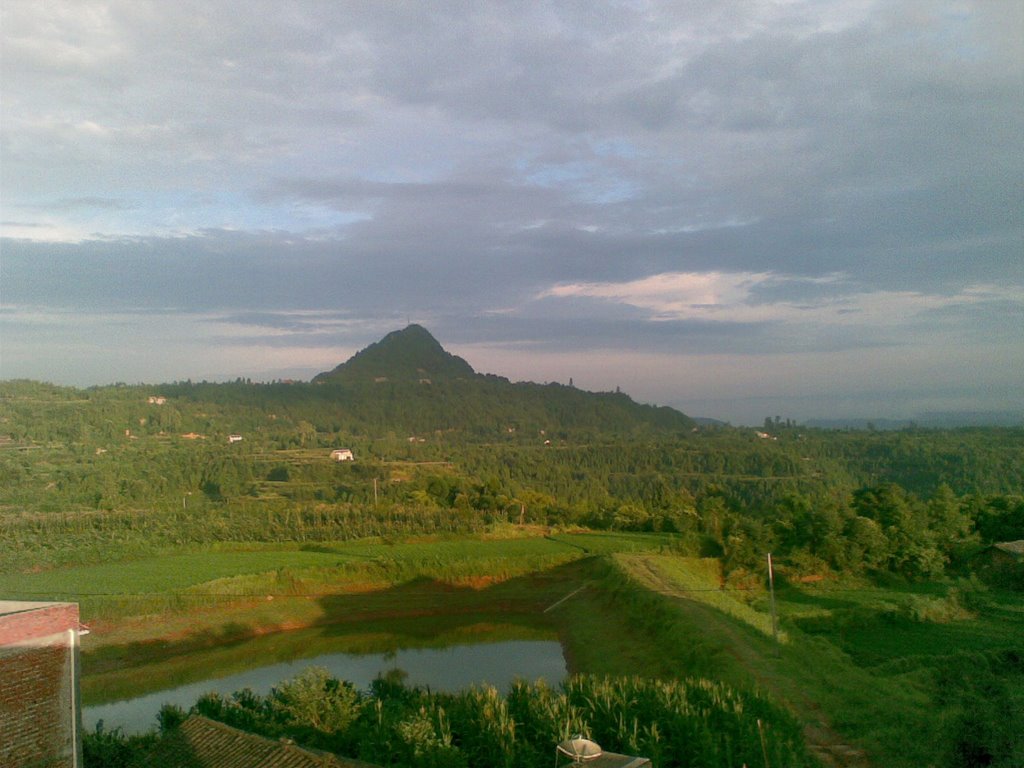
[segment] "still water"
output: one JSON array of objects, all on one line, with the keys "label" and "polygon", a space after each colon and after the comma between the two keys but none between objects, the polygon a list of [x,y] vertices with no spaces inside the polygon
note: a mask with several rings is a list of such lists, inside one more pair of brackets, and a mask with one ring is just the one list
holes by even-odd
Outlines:
[{"label": "still water", "polygon": [[105,731],[119,727],[128,734],[145,732],[157,726],[156,714],[164,703],[172,703],[188,709],[202,694],[213,691],[226,695],[246,687],[263,695],[281,681],[294,677],[309,666],[324,667],[334,677],[352,682],[357,689],[366,690],[377,676],[390,670],[399,669],[407,673],[406,684],[428,686],[433,690],[456,691],[477,684],[489,684],[505,691],[517,678],[532,682],[541,678],[554,686],[567,676],[566,663],[559,642],[523,640],[451,646],[439,649],[412,649],[374,654],[331,653],[304,659],[276,663],[223,677],[209,679],[125,700],[83,708],[83,725],[89,731],[94,730],[98,721],[103,720]]}]

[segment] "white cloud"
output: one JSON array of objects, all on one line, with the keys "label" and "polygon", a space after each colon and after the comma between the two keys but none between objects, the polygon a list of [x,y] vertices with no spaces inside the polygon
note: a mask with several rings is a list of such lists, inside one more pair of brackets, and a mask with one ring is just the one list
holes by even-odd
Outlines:
[{"label": "white cloud", "polygon": [[655,319],[686,319],[712,316],[724,310],[737,311],[750,296],[751,287],[773,278],[769,273],[731,273],[709,272],[705,273],[665,273],[619,283],[578,283],[560,284],[540,293],[538,298],[554,297],[559,298],[596,298],[648,310]]},{"label": "white cloud", "polygon": [[[540,292],[536,298],[592,298],[645,310],[651,320],[702,320],[738,323],[782,322],[820,325],[873,326],[896,325],[928,312],[995,302],[1008,302],[1024,309],[1024,286],[969,285],[952,294],[881,290],[869,291],[852,291],[845,277],[838,274],[815,278],[770,273],[728,272],[681,273],[654,274],[641,279],[612,283],[562,283]],[[758,289],[810,285],[828,287],[827,295],[790,301],[768,301],[758,295]]]}]

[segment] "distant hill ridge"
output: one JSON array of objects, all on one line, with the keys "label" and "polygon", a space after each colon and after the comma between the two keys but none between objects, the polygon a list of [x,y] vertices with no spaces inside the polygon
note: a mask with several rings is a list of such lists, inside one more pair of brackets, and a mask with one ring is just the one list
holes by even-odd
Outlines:
[{"label": "distant hill ridge", "polygon": [[422,325],[410,324],[404,329],[392,332],[379,341],[370,345],[331,371],[318,374],[313,379],[314,383],[378,380],[398,381],[441,380],[473,377],[477,375],[473,368],[465,360],[446,351],[436,339]]},{"label": "distant hill ridge", "polygon": [[332,370],[315,375],[311,383],[333,402],[344,403],[350,416],[363,415],[379,426],[416,432],[455,428],[480,436],[511,433],[519,429],[550,432],[585,431],[590,434],[618,435],[668,431],[676,433],[689,432],[695,425],[689,417],[671,408],[639,404],[621,392],[590,392],[561,384],[513,383],[503,377],[475,372],[467,361],[446,351],[424,326],[412,324],[366,347]]}]

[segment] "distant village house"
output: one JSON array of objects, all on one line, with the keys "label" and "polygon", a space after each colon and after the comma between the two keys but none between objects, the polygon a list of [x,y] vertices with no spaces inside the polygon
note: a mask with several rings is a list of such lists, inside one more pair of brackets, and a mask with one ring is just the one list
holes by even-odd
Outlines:
[{"label": "distant village house", "polygon": [[232,434],[228,436],[228,443],[234,443],[239,442],[243,440],[243,436],[236,434]]},{"label": "distant village house", "polygon": [[352,450],[348,449],[336,449],[331,452],[330,457],[333,460],[339,462],[350,461],[354,461],[354,456]]},{"label": "distant village house", "polygon": [[975,557],[975,567],[980,576],[984,579],[1013,588],[1024,588],[1024,539],[1015,541],[997,542],[986,548]]}]

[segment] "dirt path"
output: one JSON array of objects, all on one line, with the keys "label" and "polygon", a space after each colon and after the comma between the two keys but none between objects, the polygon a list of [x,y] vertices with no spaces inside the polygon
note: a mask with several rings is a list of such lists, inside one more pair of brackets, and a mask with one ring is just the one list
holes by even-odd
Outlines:
[{"label": "dirt path", "polygon": [[804,724],[804,734],[809,750],[828,768],[872,768],[864,751],[845,742],[844,738],[832,728],[820,705],[807,697],[800,689],[798,684],[779,675],[770,650],[760,649],[739,631],[732,620],[713,609],[697,601],[646,557],[630,558],[631,565],[639,566],[640,571],[631,571],[631,575],[645,586],[667,597],[705,633],[720,640],[724,651],[737,661],[761,689],[787,704]]}]

